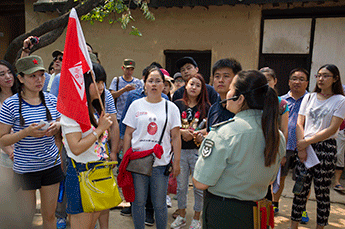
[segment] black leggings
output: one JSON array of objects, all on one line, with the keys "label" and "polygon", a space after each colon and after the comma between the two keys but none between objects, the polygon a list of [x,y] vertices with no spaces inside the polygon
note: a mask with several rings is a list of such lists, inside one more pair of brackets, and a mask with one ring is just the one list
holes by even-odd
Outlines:
[{"label": "black leggings", "polygon": [[[293,201],[291,216],[292,221],[301,221],[302,213],[305,209],[308,195],[311,187],[312,179],[314,182],[314,186],[317,203],[317,224],[321,226],[326,226],[328,223],[328,219],[330,212],[330,191],[331,179],[334,175],[337,149],[336,148],[336,143],[335,139],[331,139],[312,144],[312,146],[320,162],[321,163],[307,170],[307,174],[303,189],[300,195],[295,195]],[[298,176],[301,172],[301,171],[306,169],[303,163],[298,162],[296,166],[296,175]]]}]

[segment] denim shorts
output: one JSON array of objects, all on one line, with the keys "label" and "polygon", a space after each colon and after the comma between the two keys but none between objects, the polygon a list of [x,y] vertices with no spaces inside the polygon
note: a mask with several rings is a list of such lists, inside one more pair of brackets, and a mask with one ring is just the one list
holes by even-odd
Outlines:
[{"label": "denim shorts", "polygon": [[74,168],[72,163],[71,158],[68,157],[67,160],[68,163],[66,177],[65,182],[65,189],[67,200],[67,206],[66,210],[67,214],[75,214],[84,213],[82,205],[80,190],[79,181],[76,169],[79,171],[80,172],[86,171],[86,164],[75,162],[76,168],[77,169]]}]

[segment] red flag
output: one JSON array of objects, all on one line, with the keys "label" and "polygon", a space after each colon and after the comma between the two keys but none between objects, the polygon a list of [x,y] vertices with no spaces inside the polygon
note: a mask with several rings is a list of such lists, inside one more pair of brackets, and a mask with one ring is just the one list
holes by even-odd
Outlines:
[{"label": "red flag", "polygon": [[73,8],[70,13],[66,36],[64,52],[61,72],[59,90],[57,105],[57,110],[62,114],[76,121],[80,125],[82,132],[89,130],[91,126],[88,109],[87,100],[85,92],[85,86],[83,74],[91,70],[92,70],[92,63],[87,49],[85,40],[77,14],[75,9]]}]

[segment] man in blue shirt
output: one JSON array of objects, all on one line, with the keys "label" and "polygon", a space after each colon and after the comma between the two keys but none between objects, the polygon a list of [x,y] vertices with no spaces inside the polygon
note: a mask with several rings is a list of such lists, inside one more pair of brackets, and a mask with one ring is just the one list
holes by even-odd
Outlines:
[{"label": "man in blue shirt", "polygon": [[213,86],[215,90],[219,95],[217,100],[211,107],[208,114],[208,118],[206,131],[209,132],[212,126],[213,125],[227,120],[233,117],[235,115],[226,109],[226,103],[220,103],[220,101],[226,99],[226,95],[229,90],[229,87],[233,79],[238,72],[242,70],[241,64],[237,60],[233,59],[225,58],[227,59],[221,59],[216,62],[212,68],[213,82]]},{"label": "man in blue shirt", "polygon": [[[280,185],[278,192],[273,195],[273,201],[277,209],[276,212],[279,211],[278,204],[281,194],[284,188],[285,180],[286,177],[290,168],[293,168],[294,164],[295,155],[297,155],[296,146],[297,141],[296,134],[296,126],[298,117],[298,113],[300,108],[301,103],[304,97],[307,93],[306,89],[308,85],[309,72],[302,68],[295,68],[290,72],[289,77],[289,85],[290,91],[286,94],[280,97],[287,101],[289,110],[288,133],[287,145],[286,150],[286,160],[282,161]],[[309,221],[306,211],[304,211],[301,223],[305,223]]]},{"label": "man in blue shirt", "polygon": [[[181,74],[184,81],[187,82],[188,78],[191,76],[195,75],[199,70],[198,66],[194,59],[191,57],[184,57],[180,59],[176,62],[176,63],[177,68],[179,69]],[[208,93],[208,97],[211,104],[213,104],[217,101],[218,97],[217,93],[211,85],[206,84],[206,88]],[[185,90],[185,86],[184,86],[175,91],[172,100],[173,102],[179,99],[182,99]]]}]

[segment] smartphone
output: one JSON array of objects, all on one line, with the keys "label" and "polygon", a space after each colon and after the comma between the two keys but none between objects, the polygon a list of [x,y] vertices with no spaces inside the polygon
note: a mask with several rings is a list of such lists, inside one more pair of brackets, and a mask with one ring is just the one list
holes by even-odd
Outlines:
[{"label": "smartphone", "polygon": [[42,128],[41,126],[41,130],[47,130],[49,128],[50,124],[47,122],[43,120],[42,120],[37,124],[40,125],[45,124]]}]

